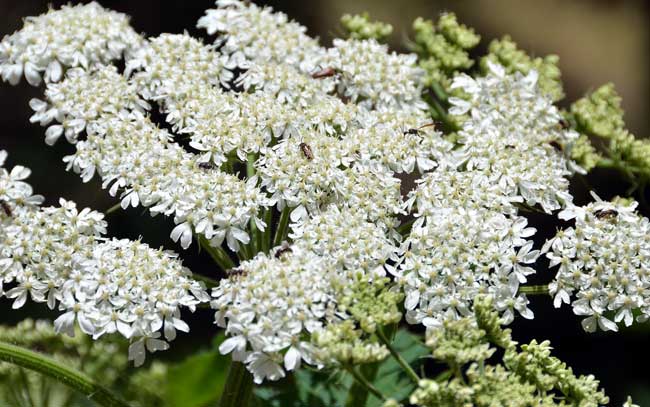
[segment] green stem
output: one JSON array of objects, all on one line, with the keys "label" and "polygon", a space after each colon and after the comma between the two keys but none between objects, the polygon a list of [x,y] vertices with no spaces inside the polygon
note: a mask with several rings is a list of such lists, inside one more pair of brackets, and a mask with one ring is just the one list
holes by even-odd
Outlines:
[{"label": "green stem", "polygon": [[262,244],[261,248],[264,253],[268,253],[270,251],[271,239],[271,224],[273,217],[273,207],[268,207],[270,208],[265,208],[264,213],[264,220],[266,224],[266,227],[264,231],[262,240]]},{"label": "green stem", "polygon": [[108,407],[129,407],[128,404],[110,391],[83,373],[64,365],[53,359],[30,350],[9,344],[4,342],[0,342],[0,360],[29,369],[54,379],[65,384],[84,395],[101,406]]},{"label": "green stem", "polygon": [[388,349],[392,356],[403,369],[412,381],[417,385],[421,379],[417,374],[411,367],[394,348],[391,343],[380,328],[376,332],[379,339]]},{"label": "green stem", "polygon": [[234,263],[221,247],[215,247],[211,246],[209,242],[203,235],[199,235],[198,238],[199,243],[203,249],[207,251],[215,262],[216,262],[223,271],[225,271],[234,267],[236,267]]},{"label": "green stem", "polygon": [[412,227],[412,226],[415,221],[415,219],[411,219],[403,223],[397,228],[397,232],[401,234],[403,236],[410,234]]},{"label": "green stem", "polygon": [[535,285],[531,286],[523,286],[519,287],[519,291],[518,292],[519,294],[538,295],[549,295],[549,290],[548,285]]},{"label": "green stem", "polygon": [[119,201],[118,203],[114,205],[107,210],[105,211],[105,215],[109,215],[118,210],[121,209],[121,204]]},{"label": "green stem", "polygon": [[[349,388],[345,404],[347,407],[365,406],[367,402],[369,390],[362,384],[355,380]],[[364,378],[368,378],[371,382],[375,378],[378,368],[378,364],[375,363],[371,364],[365,364],[360,366],[360,373]]]},{"label": "green stem", "polygon": [[273,242],[273,246],[279,246],[286,237],[288,227],[290,211],[292,210],[286,205],[281,214],[280,218]]},{"label": "green stem", "polygon": [[[351,366],[346,366],[345,370],[353,376],[357,383],[364,387],[367,391],[371,393],[380,400],[385,401],[387,398],[373,385],[362,375],[355,369]],[[348,405],[346,402],[346,407],[352,407],[354,406]]]},{"label": "green stem", "polygon": [[[262,233],[258,230],[253,218],[249,220],[251,234],[250,238],[249,249],[250,249],[249,256],[251,257],[255,254],[260,251],[259,242],[260,239],[259,236]],[[256,154],[248,154],[246,166],[247,166],[247,178],[249,179],[255,176],[256,172],[254,164],[256,160]]]},{"label": "green stem", "polygon": [[244,407],[248,406],[251,397],[253,384],[252,376],[246,369],[243,363],[232,361],[228,373],[224,389],[219,403],[219,407]]},{"label": "green stem", "polygon": [[197,281],[204,282],[208,288],[210,288],[215,287],[219,285],[219,282],[209,277],[205,276],[196,273],[192,273],[192,278]]}]

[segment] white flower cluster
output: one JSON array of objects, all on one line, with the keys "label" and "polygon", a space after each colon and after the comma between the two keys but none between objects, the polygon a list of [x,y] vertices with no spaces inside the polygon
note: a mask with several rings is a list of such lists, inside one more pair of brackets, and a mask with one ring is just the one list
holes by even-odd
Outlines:
[{"label": "white flower cluster", "polygon": [[469,113],[459,132],[460,146],[439,158],[437,168],[417,181],[417,188],[410,193],[405,205],[409,211],[416,205],[415,220],[410,236],[404,242],[403,259],[395,274],[406,295],[405,304],[407,320],[412,323],[421,323],[428,327],[439,327],[444,319],[465,316],[470,312],[473,299],[477,294],[491,294],[506,324],[514,319],[514,309],[526,318],[533,318],[526,296],[518,293],[519,287],[534,271],[529,265],[536,261],[540,251],[532,250],[534,241],[528,240],[536,231],[528,227],[526,219],[517,215],[519,205],[539,206],[548,213],[572,202],[567,177],[573,168],[566,155],[575,134],[561,129],[559,114],[550,99],[541,95],[537,88],[537,74],[533,71],[527,76],[505,74],[502,67],[493,64],[487,78],[474,79],[462,74],[454,80],[453,87],[466,91],[467,99],[452,99],[452,112],[458,115]]},{"label": "white flower cluster", "polygon": [[374,39],[361,40],[351,39],[347,40],[335,39],[332,48],[328,49],[327,54],[319,62],[319,67],[333,69],[337,74],[337,91],[344,99],[348,99],[369,110],[389,111],[402,110],[409,111],[414,110],[427,111],[428,105],[421,99],[422,79],[425,72],[417,67],[417,56],[413,54],[405,54],[389,53],[386,45],[380,44]]},{"label": "white flower cluster", "polygon": [[[87,182],[97,173],[101,176],[104,185],[114,197],[121,189],[121,203],[123,208],[142,205],[149,208],[153,214],[173,215],[176,226],[171,234],[172,240],[179,241],[184,249],[190,246],[194,232],[202,234],[217,247],[225,240],[233,251],[239,250],[239,242],[247,243],[250,239],[244,230],[251,219],[256,217],[260,207],[266,203],[266,199],[256,186],[256,179],[241,181],[236,176],[211,169],[204,170],[198,167],[196,157],[171,140],[172,136],[164,130],[159,129],[142,114],[144,102],[138,98],[135,85],[131,84],[111,66],[89,73],[79,70],[59,84],[50,85],[46,94],[49,103],[35,102],[31,104],[38,109],[32,119],[46,124],[54,118],[63,124],[51,126],[46,133],[58,134],[71,128],[75,137],[68,138],[74,141],[77,133],[85,129],[87,136],[85,140],[75,142],[76,152],[63,160]],[[263,223],[258,220],[258,226],[263,229]]]},{"label": "white flower cluster", "polygon": [[255,382],[260,383],[265,379],[277,380],[284,376],[284,369],[293,370],[300,366],[301,360],[313,364],[313,350],[311,344],[303,338],[303,333],[311,333],[322,327],[324,321],[334,317],[335,294],[332,289],[332,274],[328,272],[329,267],[325,259],[298,247],[291,247],[291,253],[277,257],[259,254],[251,260],[244,262],[236,269],[231,271],[232,277],[221,281],[219,286],[212,291],[214,299],[211,304],[216,311],[215,318],[218,325],[225,328],[229,337],[219,346],[222,353],[232,353],[233,360],[243,361],[254,376]]},{"label": "white flower cluster", "polygon": [[351,129],[345,136],[346,149],[358,156],[360,160],[371,161],[379,164],[396,173],[411,173],[415,170],[423,174],[436,166],[438,162],[451,153],[453,144],[442,138],[440,133],[426,115],[415,112],[406,113],[402,112],[375,112],[364,127]]},{"label": "white flower cluster", "polygon": [[288,19],[285,13],[275,12],[270,7],[260,7],[251,2],[247,2],[236,0],[217,0],[216,4],[219,8],[206,10],[206,15],[199,19],[197,26],[206,29],[209,35],[218,34],[216,44],[220,46],[223,53],[230,56],[231,64],[243,69],[249,68],[251,61],[260,62],[273,62],[289,64],[305,72],[311,72],[316,64],[316,59],[325,52],[318,44],[317,40],[307,35],[305,27]]},{"label": "white flower cluster", "polygon": [[288,236],[299,246],[322,257],[327,257],[335,268],[340,274],[359,272],[363,275],[383,277],[392,266],[386,262],[390,260],[394,263],[397,259],[398,248],[395,244],[387,235],[386,230],[376,223],[366,221],[364,211],[341,210],[334,205],[325,211],[306,220],[300,221],[291,225],[292,233]]},{"label": "white flower cluster", "polygon": [[[23,180],[30,174],[28,169],[18,166],[10,172],[2,168],[0,174],[0,198],[4,204],[0,215],[0,294],[13,300],[13,309],[22,307],[30,297],[34,302],[45,302],[51,310],[56,307],[64,313],[53,322],[57,331],[73,336],[75,321],[83,332],[96,338],[117,332],[132,342],[128,355],[138,366],[144,362],[146,347],[150,352],[167,349],[167,342],[158,338],[162,329],[166,341],[174,340],[177,330],[186,332],[190,329],[181,318],[181,308],[195,309],[196,305],[210,299],[202,285],[191,278],[191,272],[185,268],[173,253],[152,249],[140,242],[102,238],[107,229],[103,214],[89,209],[78,210],[75,203],[61,199],[59,207],[37,208],[43,197],[31,195],[31,187]],[[0,165],[4,163],[5,153],[0,151]],[[3,286],[13,286],[4,293]]]},{"label": "white flower cluster", "polygon": [[564,130],[560,124],[561,116],[550,98],[541,95],[537,85],[538,73],[532,69],[526,77],[520,74],[506,75],[502,66],[490,64],[490,72],[486,77],[476,79],[462,73],[453,80],[452,88],[461,89],[467,94],[467,99],[451,98],[452,107],[449,113],[457,115],[470,114],[458,135],[462,148],[456,153],[467,171],[483,172],[491,183],[499,186],[507,196],[521,197],[528,206],[540,205],[543,210],[548,213],[561,208],[572,200],[568,190],[568,176],[579,169],[569,158],[572,144],[579,134],[570,130]]},{"label": "white flower cluster", "polygon": [[426,223],[420,222],[415,224],[410,235],[405,242],[402,262],[395,273],[396,281],[403,289],[406,295],[405,301],[406,319],[411,324],[421,323],[428,328],[439,328],[445,320],[468,316],[472,311],[473,299],[480,294],[491,294],[495,299],[496,308],[501,311],[504,323],[510,323],[514,318],[514,310],[527,319],[533,318],[526,296],[518,293],[519,285],[527,280],[526,276],[535,272],[528,265],[535,262],[539,254],[539,250],[532,250],[533,242],[527,239],[535,233],[535,229],[527,227],[527,220],[522,217],[512,217],[493,211],[459,207],[449,207],[436,210],[426,217]]},{"label": "white flower cluster", "polygon": [[165,108],[170,109],[168,105],[191,97],[191,93],[206,87],[221,86],[228,88],[234,76],[227,63],[227,58],[216,51],[214,45],[205,45],[200,41],[186,34],[163,34],[152,39],[131,55],[127,57],[125,75],[138,85],[138,91],[146,100],[158,102]]},{"label": "white flower cluster", "polygon": [[126,15],[104,9],[98,3],[92,2],[86,5],[64,6],[58,10],[51,10],[40,16],[26,18],[23,28],[15,33],[4,38],[0,44],[0,77],[15,86],[23,75],[31,86],[37,86],[42,82],[56,82],[62,79],[65,69],[73,67],[82,67],[86,69],[96,66],[105,65],[121,58],[141,45],[142,39],[130,26]]},{"label": "white flower cluster", "polygon": [[218,325],[226,328],[226,332],[230,337],[219,347],[222,353],[232,353],[234,360],[244,361],[258,383],[265,379],[276,380],[285,376],[285,369],[290,371],[299,367],[302,361],[315,365],[314,345],[305,340],[305,336],[321,329],[326,323],[345,318],[345,314],[336,308],[337,298],[358,278],[371,278],[384,275],[389,259],[394,259],[398,248],[386,238],[385,229],[366,221],[363,212],[345,211],[332,207],[319,215],[292,225],[294,244],[280,246],[271,250],[272,255],[260,254],[230,271],[230,278],[223,280],[213,291],[212,307],[216,310],[215,318]]},{"label": "white flower cluster", "polygon": [[555,279],[549,286],[550,294],[554,296],[554,305],[558,308],[564,303],[571,304],[576,315],[585,316],[581,323],[586,332],[595,332],[599,326],[604,331],[618,331],[617,323],[623,321],[626,327],[634,322],[634,315],[638,310],[637,321],[647,321],[650,315],[650,220],[635,213],[636,203],[627,205],[603,201],[596,196],[596,201],[582,207],[569,207],[558,214],[560,218],[575,221],[575,226],[560,231],[544,245],[543,249],[550,262],[551,267],[559,267]]}]

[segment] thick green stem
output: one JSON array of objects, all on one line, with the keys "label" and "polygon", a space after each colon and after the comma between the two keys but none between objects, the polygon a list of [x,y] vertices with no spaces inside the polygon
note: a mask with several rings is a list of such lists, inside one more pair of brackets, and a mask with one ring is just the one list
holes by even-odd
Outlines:
[{"label": "thick green stem", "polygon": [[130,407],[127,403],[107,389],[83,373],[64,365],[53,359],[30,350],[2,342],[0,342],[0,360],[34,371],[54,379],[65,384],[84,395],[101,406],[108,407]]},{"label": "thick green stem", "polygon": [[286,237],[288,227],[290,211],[291,211],[287,205],[283,210],[280,217],[275,235],[273,242],[273,246],[277,246],[282,243],[282,242]]},{"label": "thick green stem", "polygon": [[391,354],[397,362],[403,369],[412,381],[417,385],[421,379],[417,374],[398,352],[393,348],[391,343],[380,328],[376,332],[379,339],[388,349]]},{"label": "thick green stem", "polygon": [[519,294],[536,295],[549,295],[549,290],[548,285],[536,285],[532,286],[523,286],[519,287],[519,291],[518,292]]},{"label": "thick green stem", "polygon": [[212,258],[223,271],[233,268],[235,265],[230,257],[225,252],[221,247],[215,247],[211,246],[208,240],[203,236],[199,234],[198,239],[200,246],[209,253]]},{"label": "thick green stem", "polygon": [[[387,398],[373,385],[361,374],[352,366],[346,366],[345,370],[352,375],[356,382],[377,398],[383,401]],[[346,407],[353,407],[353,406],[346,403]]]},{"label": "thick green stem", "polygon": [[246,369],[243,363],[232,361],[228,373],[225,385],[219,404],[220,407],[247,407],[249,403],[252,393],[253,381],[252,376]]}]

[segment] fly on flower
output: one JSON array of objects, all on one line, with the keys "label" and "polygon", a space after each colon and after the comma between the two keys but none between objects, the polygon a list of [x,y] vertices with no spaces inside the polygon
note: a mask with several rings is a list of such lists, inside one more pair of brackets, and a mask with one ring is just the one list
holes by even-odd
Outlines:
[{"label": "fly on flower", "polygon": [[299,147],[303,153],[305,157],[309,160],[313,160],[314,158],[314,156],[311,148],[307,143],[301,142],[299,145]]},{"label": "fly on flower", "polygon": [[317,79],[331,77],[337,74],[337,70],[331,67],[329,67],[312,73],[312,78]]},{"label": "fly on flower", "polygon": [[11,208],[7,202],[3,200],[0,200],[0,205],[7,216],[12,217],[13,215],[13,213]]},{"label": "fly on flower", "polygon": [[616,210],[612,209],[604,209],[602,210],[598,210],[594,212],[594,214],[597,218],[602,219],[607,219],[611,220],[616,218],[618,216],[618,212]]},{"label": "fly on flower", "polygon": [[291,253],[292,251],[291,247],[287,241],[284,241],[280,247],[276,251],[274,255],[275,258],[279,258],[283,255],[287,253]]},{"label": "fly on flower", "polygon": [[419,135],[421,130],[428,127],[434,127],[434,128],[439,125],[440,125],[440,122],[434,121],[435,122],[428,123],[416,128],[410,128],[404,131],[403,134],[407,135],[408,134],[415,135]]}]

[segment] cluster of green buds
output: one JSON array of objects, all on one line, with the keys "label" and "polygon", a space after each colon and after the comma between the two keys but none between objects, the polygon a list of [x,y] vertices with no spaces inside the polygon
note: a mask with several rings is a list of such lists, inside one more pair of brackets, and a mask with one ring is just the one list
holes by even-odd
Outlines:
[{"label": "cluster of green buds", "polygon": [[469,51],[479,43],[480,37],[470,28],[458,22],[455,13],[446,13],[441,15],[437,23],[417,17],[413,24],[414,38],[411,49],[418,54],[420,67],[426,71],[425,83],[426,87],[441,86],[445,91],[449,89],[452,79],[456,73],[469,69],[474,62],[469,55]]},{"label": "cluster of green buds", "polygon": [[374,39],[380,42],[384,41],[393,33],[393,28],[390,24],[379,21],[374,21],[370,20],[369,14],[365,12],[364,13],[355,15],[346,14],[341,17],[341,23],[350,38],[361,40],[368,39]]},{"label": "cluster of green buds", "polygon": [[338,365],[343,366],[348,366],[378,362],[386,358],[389,353],[388,349],[383,345],[365,338],[362,331],[356,328],[353,320],[349,319],[338,323],[333,323],[328,325],[322,330],[315,332],[312,337],[312,341],[317,349],[315,353],[316,358],[324,364],[334,366]]},{"label": "cluster of green buds", "polygon": [[399,306],[402,302],[404,298],[403,293],[395,290],[389,290],[390,283],[390,279],[386,278],[380,278],[372,281],[361,279],[352,286],[341,298],[339,304],[339,308],[347,312],[358,322],[361,329],[366,333],[371,334],[375,333],[378,327],[395,324],[400,321],[402,316]]},{"label": "cluster of green buds", "polygon": [[522,50],[518,49],[517,44],[507,35],[500,39],[496,39],[491,42],[489,46],[489,53],[481,59],[481,70],[486,73],[489,72],[488,63],[495,63],[504,67],[509,74],[519,72],[525,75],[532,70],[536,70],[539,76],[538,85],[542,93],[549,96],[554,102],[562,99],[564,95],[561,79],[561,72],[559,66],[559,57],[553,54],[542,57],[532,58]]},{"label": "cluster of green buds", "polygon": [[320,361],[325,364],[343,365],[372,363],[380,361],[387,357],[389,352],[385,345],[375,341],[385,337],[381,328],[397,324],[401,319],[400,305],[404,298],[402,293],[394,290],[390,290],[390,278],[378,278],[371,281],[360,278],[339,297],[339,310],[348,314],[348,318],[338,323],[329,324],[321,331],[315,333],[312,340],[318,349],[317,356]]},{"label": "cluster of green buds", "polygon": [[644,139],[638,139],[625,128],[625,123],[623,118],[624,112],[621,106],[621,98],[617,93],[613,84],[610,83],[602,86],[592,93],[577,101],[570,108],[570,119],[581,134],[585,144],[591,139],[596,146],[602,147],[602,153],[598,154],[590,144],[593,153],[585,154],[585,158],[578,162],[587,170],[597,166],[603,168],[613,168],[619,171],[634,183],[645,184],[650,177],[650,140]]},{"label": "cluster of green buds", "polygon": [[[598,388],[599,382],[592,376],[576,376],[567,365],[551,355],[550,343],[546,341],[539,343],[534,340],[529,344],[518,347],[516,342],[512,340],[509,330],[502,329],[498,315],[494,310],[491,297],[482,297],[475,302],[475,312],[473,316],[447,322],[439,329],[435,330],[428,335],[426,343],[432,350],[433,359],[442,361],[449,365],[453,376],[441,375],[439,380],[427,379],[420,380],[418,387],[411,395],[409,403],[424,406],[446,406],[450,407],[506,405],[515,406],[552,406],[571,405],[591,407],[607,404],[610,399]],[[486,362],[497,350],[493,345],[504,350],[502,363],[489,366]]]}]

